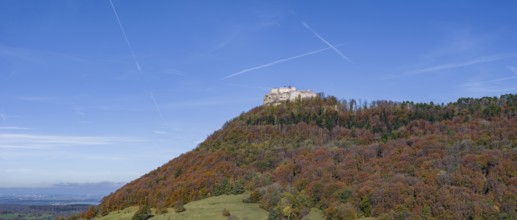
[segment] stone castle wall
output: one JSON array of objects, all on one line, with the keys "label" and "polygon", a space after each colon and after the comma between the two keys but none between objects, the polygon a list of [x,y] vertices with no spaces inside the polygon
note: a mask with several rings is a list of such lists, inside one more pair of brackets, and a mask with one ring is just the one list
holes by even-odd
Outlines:
[{"label": "stone castle wall", "polygon": [[286,87],[274,88],[267,94],[265,95],[264,100],[264,105],[269,105],[273,104],[274,105],[279,104],[284,101],[289,101],[287,100],[293,101],[299,98],[301,99],[308,98],[316,97],[318,95],[317,94],[309,90],[298,90],[294,87],[289,86],[291,87]]}]

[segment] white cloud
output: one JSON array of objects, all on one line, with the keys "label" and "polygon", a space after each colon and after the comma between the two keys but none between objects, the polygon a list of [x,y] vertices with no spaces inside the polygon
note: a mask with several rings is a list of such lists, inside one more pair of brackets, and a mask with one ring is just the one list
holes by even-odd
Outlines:
[{"label": "white cloud", "polygon": [[165,135],[170,134],[168,132],[164,131],[153,131],[153,133],[161,135]]},{"label": "white cloud", "polygon": [[52,59],[57,59],[61,62],[66,61],[70,61],[84,63],[92,63],[92,62],[83,58],[74,55],[49,51],[36,50],[18,47],[12,47],[5,45],[0,45],[0,56],[8,61],[15,62],[20,62],[33,64],[40,65],[49,65],[49,63],[53,62]]},{"label": "white cloud", "polygon": [[55,102],[59,99],[56,97],[38,96],[26,96],[24,97],[19,97],[19,99],[23,101],[36,102],[41,102],[46,103]]},{"label": "white cloud", "polygon": [[0,133],[0,149],[46,149],[54,147],[66,146],[83,145],[104,145],[127,142],[133,142],[144,141],[139,139],[122,137],[96,136],[70,136],[48,135],[22,134],[4,133]]},{"label": "white cloud", "polygon": [[7,127],[0,127],[0,130],[31,130],[30,128],[22,127],[9,126]]}]

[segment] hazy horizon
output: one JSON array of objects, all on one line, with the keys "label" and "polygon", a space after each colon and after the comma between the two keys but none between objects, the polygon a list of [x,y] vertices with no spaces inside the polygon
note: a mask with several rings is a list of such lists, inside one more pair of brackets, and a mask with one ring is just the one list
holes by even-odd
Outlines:
[{"label": "hazy horizon", "polygon": [[0,187],[29,187],[48,186],[61,183],[128,182],[139,177],[196,146],[227,121],[262,103],[263,97],[271,88],[290,85],[335,96],[341,99],[382,100],[448,103],[463,97],[497,96],[517,92],[517,25],[516,1],[456,1],[448,2],[398,1],[390,2],[356,1],[303,2],[291,1],[240,1],[223,3],[211,1],[154,1],[88,0],[66,1],[6,0],[0,2],[0,152]]}]

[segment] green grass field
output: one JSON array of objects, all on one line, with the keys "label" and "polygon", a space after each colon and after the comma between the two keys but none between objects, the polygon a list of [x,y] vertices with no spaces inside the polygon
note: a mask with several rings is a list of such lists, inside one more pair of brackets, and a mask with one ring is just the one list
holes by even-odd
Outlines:
[{"label": "green grass field", "polygon": [[111,212],[107,215],[97,219],[101,220],[131,220],[131,219],[134,214],[138,209],[138,207],[136,206],[132,206],[122,210]]},{"label": "green grass field", "polygon": [[247,218],[250,220],[266,220],[268,215],[266,211],[258,207],[258,204],[250,203],[244,203],[241,201],[249,195],[245,194],[242,194],[240,195],[225,195],[212,197],[197,201],[191,202],[185,205],[186,211],[179,213],[175,213],[173,209],[169,209],[169,213],[156,216],[151,219],[162,220],[191,219],[206,220],[210,219],[217,220],[225,220],[228,219],[221,214],[225,207],[232,215],[236,216],[240,219]]},{"label": "green grass field", "polygon": [[[241,201],[249,195],[245,194],[242,194],[240,195],[225,195],[212,197],[205,199],[191,202],[184,205],[186,211],[179,213],[175,213],[173,208],[169,208],[167,213],[155,216],[150,219],[157,220],[175,220],[179,219],[190,220],[202,220],[206,219],[215,220],[224,220],[228,219],[221,214],[224,208],[228,209],[232,215],[236,216],[240,219],[259,220],[266,220],[268,215],[266,211],[258,207],[258,204],[252,203],[244,203]],[[123,210],[112,212],[108,215],[101,218],[98,220],[130,220],[139,207],[130,207]]]},{"label": "green grass field", "polygon": [[[225,220],[228,218],[224,216],[223,217],[222,212],[225,208],[230,211],[231,215],[235,216],[242,220],[244,219],[253,220],[267,220],[268,212],[260,208],[258,204],[254,203],[243,203],[242,200],[248,197],[248,194],[241,194],[239,195],[224,195],[212,197],[201,200],[191,202],[184,205],[186,211],[179,213],[175,213],[173,208],[168,208],[168,213],[157,215],[150,219],[157,220]],[[134,206],[118,211],[111,212],[107,215],[97,220],[130,220],[139,207]],[[323,220],[324,218],[321,210],[312,208],[310,214],[305,218],[308,220]]]},{"label": "green grass field", "polygon": [[[150,219],[155,220],[225,220],[228,218],[221,214],[225,208],[229,210],[231,214],[237,217],[241,220],[245,219],[250,220],[266,220],[268,216],[268,212],[260,208],[258,204],[254,203],[243,203],[242,200],[248,197],[248,194],[242,194],[238,195],[222,195],[191,202],[184,205],[186,211],[179,213],[175,213],[173,208],[168,208],[168,213],[156,215]],[[97,219],[99,220],[130,220],[139,207],[134,206],[122,210],[111,212],[106,216]],[[324,220],[325,218],[322,210],[316,208],[312,208],[309,214],[303,219],[308,220]],[[375,220],[375,218],[358,218],[361,220]]]}]

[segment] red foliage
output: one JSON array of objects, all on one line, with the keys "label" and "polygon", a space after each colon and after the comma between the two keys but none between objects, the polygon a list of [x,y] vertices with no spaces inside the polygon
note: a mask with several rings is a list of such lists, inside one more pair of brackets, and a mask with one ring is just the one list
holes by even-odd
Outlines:
[{"label": "red foliage", "polygon": [[443,105],[383,102],[374,102],[367,108],[357,107],[351,102],[338,102],[332,97],[285,103],[279,106],[257,107],[227,123],[221,130],[217,131],[196,149],[172,160],[159,168],[130,183],[104,199],[99,207],[100,213],[133,205],[149,204],[154,207],[170,207],[180,200],[186,202],[220,194],[239,193],[245,190],[264,189],[262,195],[255,190],[253,201],[261,200],[264,208],[276,207],[281,192],[288,191],[294,195],[298,192],[309,196],[313,205],[326,209],[331,216],[382,216],[390,218],[402,217],[411,218],[434,217],[438,219],[499,218],[515,218],[517,201],[517,154],[514,149],[517,143],[517,95],[506,95],[499,98],[461,99],[454,103]]}]

